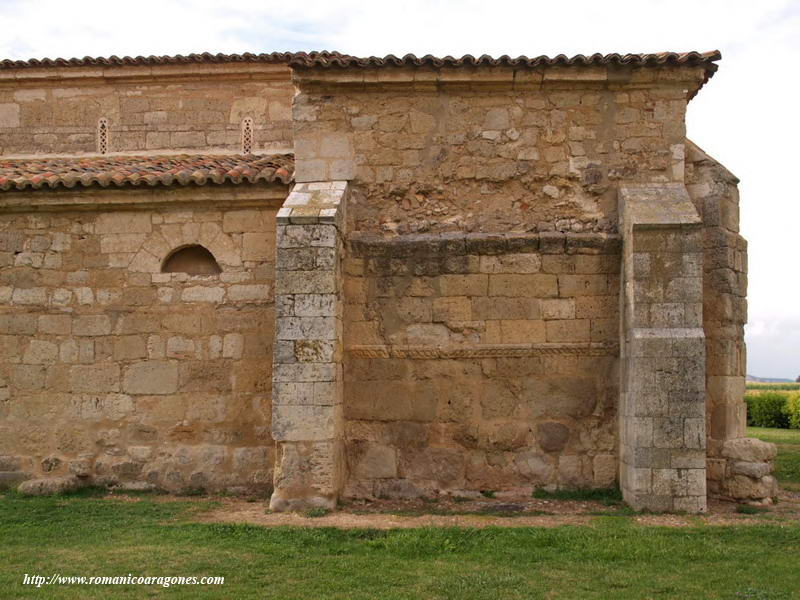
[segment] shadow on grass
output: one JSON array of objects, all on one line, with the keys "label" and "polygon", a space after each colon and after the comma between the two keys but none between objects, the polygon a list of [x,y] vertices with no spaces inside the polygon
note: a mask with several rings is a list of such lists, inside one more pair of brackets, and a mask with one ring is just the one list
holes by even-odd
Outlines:
[{"label": "shadow on grass", "polygon": [[617,488],[603,488],[599,489],[567,489],[552,491],[547,491],[543,489],[534,490],[532,494],[532,498],[565,501],[591,501],[598,502],[606,506],[613,506],[622,505],[622,496],[621,491]]}]

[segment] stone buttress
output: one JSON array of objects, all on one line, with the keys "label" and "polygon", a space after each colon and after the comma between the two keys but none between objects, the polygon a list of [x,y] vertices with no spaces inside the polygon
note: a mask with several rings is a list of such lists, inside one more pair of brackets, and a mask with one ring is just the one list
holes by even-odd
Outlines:
[{"label": "stone buttress", "polygon": [[342,351],[342,318],[341,259],[343,243],[344,211],[347,182],[298,183],[277,215],[276,289],[276,335],[273,359],[273,379],[272,434],[277,446],[273,493],[270,505],[273,510],[293,510],[310,507],[335,508],[343,482]]}]

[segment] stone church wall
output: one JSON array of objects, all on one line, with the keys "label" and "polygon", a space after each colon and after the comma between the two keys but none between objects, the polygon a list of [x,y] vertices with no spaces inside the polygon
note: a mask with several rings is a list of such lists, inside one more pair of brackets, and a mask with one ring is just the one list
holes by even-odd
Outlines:
[{"label": "stone church wall", "polygon": [[386,84],[370,84],[370,72],[362,75],[364,82],[338,82],[336,73],[297,71],[294,78],[299,89],[294,105],[297,181],[350,179],[350,231],[378,232],[389,235],[438,231],[614,231],[616,227],[616,182],[683,181],[686,90],[668,82],[647,81],[643,72],[628,76],[635,82],[610,83],[606,71],[587,69],[578,76],[569,72],[540,74],[498,70],[495,78],[458,68],[427,85],[425,72],[386,68]]},{"label": "stone church wall", "polygon": [[350,179],[348,210],[348,254],[345,260],[345,431],[349,479],[343,494],[368,497],[424,494],[436,490],[494,490],[609,486],[617,475],[618,356],[621,241],[617,233],[617,188],[620,183],[684,182],[686,83],[697,76],[693,70],[615,74],[602,69],[532,72],[498,68],[488,72],[388,68],[378,71],[346,72],[296,69],[295,126],[296,176],[299,181]]},{"label": "stone church wall", "polygon": [[[0,214],[0,472],[6,482],[26,477],[91,476],[96,483],[151,484],[170,491],[230,489],[270,491],[272,484],[273,445],[270,433],[271,358],[274,332],[275,215],[287,191],[284,185],[273,189],[235,190],[195,188],[145,191],[82,191],[76,194],[85,210]],[[212,253],[223,271],[215,276],[160,272],[162,263],[174,249],[199,243]],[[70,192],[44,194],[46,198],[70,196]],[[112,206],[114,201],[127,202],[127,211]],[[34,205],[42,195],[26,196]],[[135,198],[146,207],[130,206]]]},{"label": "stone church wall", "polygon": [[242,122],[249,117],[253,123],[252,151],[286,150],[292,147],[291,107],[293,90],[287,66],[265,64],[211,65],[141,67],[38,69],[0,72],[0,155],[99,153],[98,126],[101,118],[108,122],[107,153],[139,153],[181,149],[189,152],[242,151]]},{"label": "stone church wall", "polygon": [[530,490],[537,487],[608,487],[616,478],[616,433],[619,239],[613,234],[426,234],[387,240],[372,236],[351,239],[351,255],[345,260],[345,349],[345,424],[350,482],[344,493],[359,496],[413,496],[439,490]]}]

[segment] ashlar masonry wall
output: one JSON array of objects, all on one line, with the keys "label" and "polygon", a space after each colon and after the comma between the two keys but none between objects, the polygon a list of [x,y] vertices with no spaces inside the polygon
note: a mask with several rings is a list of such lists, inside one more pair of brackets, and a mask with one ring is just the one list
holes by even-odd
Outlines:
[{"label": "ashlar masonry wall", "polygon": [[[17,196],[28,205],[29,212],[0,212],[0,484],[29,478],[78,475],[96,483],[157,487],[173,491],[208,490],[271,491],[272,484],[273,444],[271,434],[271,360],[274,330],[275,215],[286,194],[285,185],[266,186],[131,190],[90,190],[4,195],[7,204]],[[211,251],[223,272],[215,276],[160,272],[163,260],[175,249],[198,243]]]},{"label": "ashlar masonry wall", "polygon": [[527,493],[538,487],[608,487],[616,479],[616,431],[619,237],[605,234],[547,234],[424,234],[387,239],[372,235],[352,237],[345,265],[346,319],[345,417],[349,482],[346,495],[364,497],[405,497],[448,491],[510,490]]},{"label": "ashlar masonry wall", "polygon": [[344,493],[353,496],[412,496],[437,491],[608,486],[617,476],[618,357],[621,245],[618,233],[617,190],[622,183],[683,184],[686,98],[705,76],[698,68],[633,69],[387,68],[378,69],[295,69],[296,94],[294,108],[297,180],[350,179],[347,255],[345,259],[345,413],[348,478]]},{"label": "ashlar masonry wall", "polygon": [[291,109],[293,90],[288,66],[277,64],[243,63],[113,67],[74,67],[62,69],[45,69],[4,70],[0,72],[0,155],[99,153],[98,126],[101,118],[108,123],[107,153],[129,153],[175,151],[242,151],[242,129],[245,118],[253,120],[252,151],[286,150],[292,147]]},{"label": "ashlar masonry wall", "polygon": [[351,179],[350,230],[398,234],[438,231],[613,231],[616,227],[616,181],[683,181],[683,165],[687,87],[696,86],[702,76],[698,69],[639,70],[615,73],[605,68],[528,70],[463,68],[434,71],[398,67],[376,70],[338,71],[295,69],[295,82],[299,89],[293,108],[298,181]]}]

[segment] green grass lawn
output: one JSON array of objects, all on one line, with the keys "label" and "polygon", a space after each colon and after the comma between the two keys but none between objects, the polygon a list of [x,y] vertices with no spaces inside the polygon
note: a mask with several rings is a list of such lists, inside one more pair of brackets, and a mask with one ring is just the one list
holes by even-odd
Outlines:
[{"label": "green grass lawn", "polygon": [[[492,600],[524,598],[573,599],[711,598],[789,599],[800,589],[800,569],[795,568],[800,545],[800,524],[759,519],[760,524],[672,528],[637,525],[630,517],[597,517],[593,526],[545,528],[354,530],[282,528],[192,522],[198,511],[212,507],[210,501],[159,502],[151,498],[129,501],[81,496],[26,499],[11,493],[0,499],[0,598],[154,598],[399,599],[403,598]],[[55,572],[67,575],[209,575],[226,577],[224,587],[84,586],[35,587],[21,585],[24,573],[48,575]]]},{"label": "green grass lawn", "polygon": [[778,453],[775,463],[775,475],[783,488],[800,492],[800,430],[788,429],[778,429],[750,427],[746,430],[748,436],[755,437],[764,441],[775,443],[778,447]]}]

